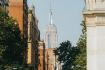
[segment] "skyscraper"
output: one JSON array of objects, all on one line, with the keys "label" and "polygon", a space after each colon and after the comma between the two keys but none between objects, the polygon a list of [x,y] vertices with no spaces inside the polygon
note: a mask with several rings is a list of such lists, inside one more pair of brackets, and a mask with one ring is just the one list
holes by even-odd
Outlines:
[{"label": "skyscraper", "polygon": [[[50,19],[49,17],[50,21],[49,24],[47,26],[45,33],[45,47],[46,45],[45,54],[45,62],[46,70],[53,70],[57,67],[56,62],[56,58],[53,51],[57,46],[57,28],[55,24],[53,22],[53,18],[52,20],[53,14],[51,6],[51,2],[50,3]],[[51,1],[51,0],[50,0],[50,1]]]},{"label": "skyscraper", "polygon": [[45,38],[46,49],[47,48],[56,48],[57,46],[57,28],[55,24],[53,24],[52,17],[53,15],[51,7],[50,9],[50,21],[46,29]]},{"label": "skyscraper", "polygon": [[50,24],[47,26],[45,38],[46,46],[48,48],[56,48],[57,44],[57,29],[55,25],[56,24]]}]

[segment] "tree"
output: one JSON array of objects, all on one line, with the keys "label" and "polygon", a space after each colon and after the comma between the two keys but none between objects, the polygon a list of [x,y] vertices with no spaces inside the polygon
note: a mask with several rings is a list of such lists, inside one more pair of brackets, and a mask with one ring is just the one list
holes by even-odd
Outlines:
[{"label": "tree", "polygon": [[60,47],[56,48],[54,51],[55,55],[59,56],[58,57],[58,61],[63,64],[62,69],[63,70],[73,70],[75,58],[79,51],[80,50],[76,47],[72,46],[73,45],[69,42],[71,41],[66,41],[61,43],[60,42]]},{"label": "tree", "polygon": [[15,20],[12,19],[12,17],[9,17],[8,14],[7,14],[4,12],[0,11],[0,66],[2,64],[7,65],[5,64],[9,65],[8,64],[10,65],[15,64],[22,64],[23,62],[23,57],[24,57],[23,53],[24,51],[23,40],[21,36],[21,33],[17,24],[15,24]]},{"label": "tree", "polygon": [[87,60],[86,55],[86,28],[84,20],[81,25],[82,27],[82,33],[77,44],[77,46],[80,50],[79,54],[76,56],[76,58],[74,70],[86,70],[86,58]]},{"label": "tree", "polygon": [[82,34],[81,34],[79,39],[77,43],[77,46],[75,47],[72,46],[70,42],[71,41],[66,41],[61,43],[60,46],[61,47],[56,48],[54,51],[55,55],[58,55],[58,61],[60,61],[60,63],[63,63],[63,67],[62,65],[63,69],[61,70],[86,70],[86,61],[87,57],[86,52],[86,28],[84,20],[81,25],[82,27]]}]

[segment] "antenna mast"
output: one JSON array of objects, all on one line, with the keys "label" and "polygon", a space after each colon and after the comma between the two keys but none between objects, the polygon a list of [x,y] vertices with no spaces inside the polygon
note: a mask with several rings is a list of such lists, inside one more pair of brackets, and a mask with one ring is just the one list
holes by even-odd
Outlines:
[{"label": "antenna mast", "polygon": [[52,8],[52,1],[50,0],[50,24],[53,24],[52,15],[53,17]]}]

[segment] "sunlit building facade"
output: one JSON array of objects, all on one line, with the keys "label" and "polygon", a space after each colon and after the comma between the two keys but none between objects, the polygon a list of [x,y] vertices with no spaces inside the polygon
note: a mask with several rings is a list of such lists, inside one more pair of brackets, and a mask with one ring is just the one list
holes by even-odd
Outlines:
[{"label": "sunlit building facade", "polygon": [[34,6],[32,6],[28,13],[28,39],[27,44],[28,42],[27,55],[27,64],[32,67],[33,67],[34,70],[38,70],[38,44],[39,46],[38,42],[40,41],[40,32],[38,28],[38,21],[35,15],[35,10]]},{"label": "sunlit building facade", "polygon": [[38,70],[46,70],[45,63],[45,45],[44,41],[39,41],[39,55],[38,60],[39,58],[38,65]]},{"label": "sunlit building facade", "polygon": [[83,14],[86,27],[87,31],[87,70],[104,70],[105,68],[104,64],[105,66],[105,0],[85,0],[85,7],[83,11]]},{"label": "sunlit building facade", "polygon": [[27,0],[9,0],[9,1],[8,5],[9,4],[8,8],[8,12],[9,16],[13,17],[14,21],[15,19],[17,24],[18,24],[21,31],[24,36],[25,39],[27,36],[27,31],[28,17],[28,9]]},{"label": "sunlit building facade", "polygon": [[[27,41],[28,35],[27,34],[27,30],[28,26],[27,28],[28,24],[28,9],[27,0],[8,0],[8,4],[7,11],[8,15],[14,19],[15,20],[15,24],[17,24],[18,25],[21,32],[21,35],[24,40],[24,46],[22,47],[27,47]],[[25,53],[28,51],[25,51],[24,54],[24,62],[26,62],[26,58],[27,54]],[[4,0],[4,1],[5,1],[6,0]]]}]

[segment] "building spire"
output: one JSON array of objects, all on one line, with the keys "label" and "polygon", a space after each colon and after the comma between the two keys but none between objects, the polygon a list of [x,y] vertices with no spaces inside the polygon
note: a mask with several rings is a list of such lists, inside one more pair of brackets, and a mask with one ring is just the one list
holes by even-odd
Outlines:
[{"label": "building spire", "polygon": [[52,6],[52,1],[50,0],[50,24],[53,24],[52,15],[53,17]]}]

